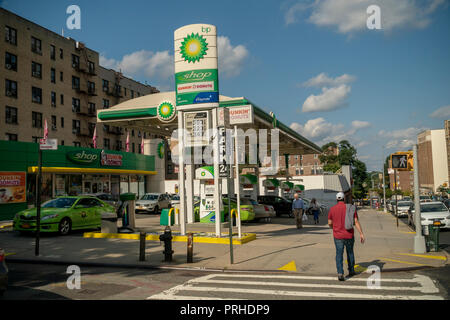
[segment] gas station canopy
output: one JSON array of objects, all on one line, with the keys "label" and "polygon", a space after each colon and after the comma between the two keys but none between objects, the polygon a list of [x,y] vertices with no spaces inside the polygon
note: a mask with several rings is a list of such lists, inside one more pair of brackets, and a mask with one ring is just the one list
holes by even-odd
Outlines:
[{"label": "gas station canopy", "polygon": [[[132,127],[152,132],[152,133],[167,137],[171,136],[173,131],[178,128],[178,122],[175,120],[176,116],[169,121],[162,120],[158,115],[158,109],[162,104],[167,103],[175,108],[175,91],[171,91],[147,95],[126,101],[108,109],[99,110],[97,115],[99,123],[107,124],[110,123],[115,126],[126,127]],[[279,142],[280,140],[280,154],[291,154],[296,155],[321,153],[321,148],[281,122],[271,115],[266,112],[244,97],[233,98],[221,95],[219,97],[219,107],[226,107],[231,110],[231,109],[240,107],[251,106],[253,111],[253,123],[238,124],[238,128],[245,130],[251,128],[256,130],[263,129],[267,129],[270,136],[270,129],[278,128],[280,131]]]}]

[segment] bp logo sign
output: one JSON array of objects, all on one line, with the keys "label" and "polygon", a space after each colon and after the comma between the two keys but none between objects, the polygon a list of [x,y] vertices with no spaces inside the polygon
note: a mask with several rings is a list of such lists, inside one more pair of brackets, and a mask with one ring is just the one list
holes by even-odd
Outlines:
[{"label": "bp logo sign", "polygon": [[175,109],[172,103],[165,101],[167,102],[163,102],[158,106],[157,111],[157,118],[161,121],[165,122],[169,122],[173,120],[176,114]]},{"label": "bp logo sign", "polygon": [[163,159],[164,155],[164,142],[160,142],[157,147],[157,153],[159,158],[162,159]]},{"label": "bp logo sign", "polygon": [[181,44],[180,52],[184,60],[190,62],[194,63],[200,61],[204,56],[208,50],[208,46],[205,38],[197,33],[191,33],[191,35],[186,36]]}]

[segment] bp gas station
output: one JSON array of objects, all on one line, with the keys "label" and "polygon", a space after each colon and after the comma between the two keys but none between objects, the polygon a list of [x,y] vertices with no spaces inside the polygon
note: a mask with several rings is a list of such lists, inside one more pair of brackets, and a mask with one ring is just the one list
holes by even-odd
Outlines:
[{"label": "bp gas station", "polygon": [[[208,223],[215,226],[215,237],[221,237],[224,217],[231,212],[224,212],[225,198],[237,197],[236,218],[239,236],[241,238],[241,221],[245,221],[248,217],[246,213],[241,211],[240,198],[255,199],[261,194],[281,196],[291,198],[295,192],[303,192],[304,186],[298,181],[292,181],[286,173],[283,181],[277,178],[279,156],[300,155],[305,154],[320,153],[321,149],[278,120],[274,113],[267,113],[245,97],[230,97],[219,94],[217,38],[216,26],[204,24],[195,24],[179,28],[174,32],[175,66],[175,91],[156,93],[126,101],[111,108],[98,111],[97,117],[99,123],[123,127],[141,128],[170,140],[172,160],[178,164],[178,187],[180,198],[177,221],[181,235],[186,235],[186,225],[196,223]],[[199,222],[195,220],[194,194],[200,194],[199,213]],[[256,174],[240,174],[243,167],[253,167]],[[264,190],[260,190],[258,178],[261,174],[267,177],[262,184]],[[194,190],[194,180],[198,180],[199,190]],[[150,181],[160,186],[161,181]],[[205,159],[204,154],[210,155],[209,159]]]}]

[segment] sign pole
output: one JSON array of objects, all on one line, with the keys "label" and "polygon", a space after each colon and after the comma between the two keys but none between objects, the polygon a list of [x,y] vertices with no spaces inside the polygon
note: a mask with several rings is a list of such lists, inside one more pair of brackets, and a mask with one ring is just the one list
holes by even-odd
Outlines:
[{"label": "sign pole", "polygon": [[415,216],[414,220],[416,225],[419,224],[419,227],[416,227],[416,233],[414,239],[414,253],[425,253],[426,249],[424,236],[422,235],[421,220],[420,200],[419,185],[419,175],[418,171],[419,169],[418,164],[417,147],[416,143],[413,147],[414,174],[414,196]]},{"label": "sign pole", "polygon": [[237,127],[235,124],[234,128],[235,146],[235,174],[237,201],[237,221],[236,223],[238,227],[238,236],[240,240],[241,238],[241,232],[240,205],[240,195],[239,174],[239,159],[238,154],[239,150],[238,141],[238,134]]},{"label": "sign pole", "polygon": [[37,192],[36,199],[37,199],[36,204],[37,211],[36,222],[36,228],[35,247],[35,256],[39,256],[40,238],[40,229],[41,207],[41,195],[42,173],[42,151],[39,145],[38,167],[38,174],[37,185],[36,194]]},{"label": "sign pole", "polygon": [[398,217],[398,203],[397,186],[397,171],[398,170],[394,169],[394,191],[396,203],[395,205],[395,209],[396,221],[397,227],[399,226]]}]

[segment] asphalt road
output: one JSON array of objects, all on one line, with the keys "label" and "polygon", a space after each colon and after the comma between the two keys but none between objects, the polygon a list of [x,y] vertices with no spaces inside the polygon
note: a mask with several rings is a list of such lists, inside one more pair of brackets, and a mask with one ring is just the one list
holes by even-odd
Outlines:
[{"label": "asphalt road", "polygon": [[129,300],[160,299],[164,300],[185,299],[199,300],[206,299],[267,299],[271,300],[312,299],[431,299],[448,299],[448,291],[450,276],[450,268],[446,268],[409,272],[381,273],[381,286],[377,291],[367,287],[368,274],[361,274],[344,282],[340,282],[334,277],[326,277],[322,275],[284,274],[219,273],[183,270],[155,270],[89,267],[81,267],[81,277],[80,288],[68,289],[67,282],[70,275],[66,273],[67,266],[58,265],[9,263],[10,275],[9,287],[2,300],[102,300]]}]

